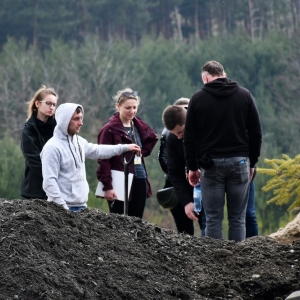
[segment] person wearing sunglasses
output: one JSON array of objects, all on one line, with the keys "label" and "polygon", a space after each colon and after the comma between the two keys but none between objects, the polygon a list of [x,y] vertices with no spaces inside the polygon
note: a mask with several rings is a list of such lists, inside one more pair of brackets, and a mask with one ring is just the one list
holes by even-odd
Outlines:
[{"label": "person wearing sunglasses", "polygon": [[[144,211],[146,199],[152,195],[151,187],[149,182],[145,165],[144,158],[150,155],[158,139],[156,133],[141,119],[136,116],[140,100],[137,92],[129,88],[122,89],[113,97],[115,106],[117,111],[102,128],[98,135],[98,144],[127,144],[134,143],[141,147],[141,155],[134,158],[134,163],[129,166],[129,172],[134,174],[129,198],[128,215],[142,218]],[[124,202],[117,200],[118,196],[115,191],[112,182],[111,170],[122,171],[123,173],[124,168],[122,156],[115,156],[109,159],[102,159],[98,160],[97,177],[99,181],[103,184],[104,197],[108,203],[110,213],[124,214]]]},{"label": "person wearing sunglasses", "polygon": [[36,198],[41,199],[48,199],[42,187],[43,178],[42,175],[42,166],[40,156],[40,154],[45,144],[53,135],[54,128],[56,125],[54,114],[58,99],[58,95],[53,88],[49,88],[43,86],[36,91],[32,99],[27,103],[28,105],[27,119],[21,131],[20,139],[21,141],[21,148],[25,161],[25,168],[22,180],[21,189],[21,196],[27,199],[32,199]]}]

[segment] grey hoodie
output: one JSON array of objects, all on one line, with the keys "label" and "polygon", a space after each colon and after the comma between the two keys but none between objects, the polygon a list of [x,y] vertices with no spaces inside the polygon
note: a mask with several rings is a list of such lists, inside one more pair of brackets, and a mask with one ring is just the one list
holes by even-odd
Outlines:
[{"label": "grey hoodie", "polygon": [[120,155],[124,152],[128,151],[128,145],[99,145],[90,143],[86,140],[76,134],[73,136],[68,135],[68,127],[71,119],[78,105],[83,110],[82,106],[74,103],[66,103],[60,105],[56,111],[55,116],[57,124],[54,130],[54,135],[45,145],[41,153],[43,181],[43,188],[48,197],[48,201],[53,201],[67,209],[70,207],[85,206],[88,199],[89,187],[86,179],[85,158],[96,159],[108,159],[113,156]]}]

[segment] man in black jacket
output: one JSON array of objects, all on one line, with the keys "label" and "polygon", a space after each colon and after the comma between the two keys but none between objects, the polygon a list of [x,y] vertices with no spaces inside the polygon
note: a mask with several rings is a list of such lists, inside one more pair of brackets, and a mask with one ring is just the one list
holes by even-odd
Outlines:
[{"label": "man in black jacket", "polygon": [[[187,171],[183,146],[182,139],[185,125],[186,113],[186,108],[176,105],[169,105],[164,111],[162,115],[163,122],[166,128],[170,133],[167,139],[167,166],[168,176],[175,190],[180,202],[176,207],[172,209],[172,214],[177,225],[178,232],[184,232],[191,235],[194,235],[194,229],[193,220],[188,217],[185,212],[185,206],[189,204],[193,205],[193,188],[189,183],[187,179]],[[205,236],[205,216],[202,208],[202,212],[193,218],[193,219],[198,221],[201,231],[201,235]]]},{"label": "man in black jacket", "polygon": [[[188,109],[184,134],[184,144],[189,174],[189,181],[192,186],[199,182],[201,173],[201,185],[206,218],[206,236],[216,238],[222,238],[222,221],[226,194],[229,228],[229,240],[241,241],[245,239],[245,215],[249,191],[249,184],[253,175],[255,165],[260,154],[262,136],[259,115],[251,93],[234,82],[227,78],[222,65],[215,61],[209,61],[202,67],[202,76],[204,87],[192,96]],[[194,215],[192,211],[193,207],[191,205],[185,207],[187,215],[192,219]]]},{"label": "man in black jacket", "polygon": [[[169,134],[170,133],[168,129],[164,128],[161,134],[159,151],[158,154],[158,159],[160,166],[162,170],[165,174],[165,183],[164,188],[171,187],[172,185],[168,177],[167,158],[167,149],[166,145]],[[174,101],[174,105],[183,107],[187,109],[190,99],[182,97]],[[176,218],[173,214],[174,219]],[[179,230],[178,227],[177,225],[177,229]],[[177,224],[176,220],[175,219],[176,224]]]}]

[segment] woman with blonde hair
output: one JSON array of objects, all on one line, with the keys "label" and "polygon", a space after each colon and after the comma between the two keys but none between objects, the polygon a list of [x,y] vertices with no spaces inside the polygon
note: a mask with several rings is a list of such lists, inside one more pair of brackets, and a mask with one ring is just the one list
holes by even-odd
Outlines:
[{"label": "woman with blonde hair", "polygon": [[[102,128],[98,135],[98,144],[129,144],[134,143],[141,147],[141,156],[134,159],[134,164],[129,165],[129,172],[134,174],[133,179],[128,208],[128,215],[142,218],[144,210],[146,199],[151,196],[151,189],[144,161],[144,157],[149,156],[158,140],[157,136],[153,130],[142,120],[136,116],[140,100],[137,92],[127,87],[126,89],[118,91],[114,98],[114,100],[117,111]],[[115,156],[109,159],[101,159],[98,161],[99,165],[97,171],[98,180],[103,183],[104,198],[108,200],[109,209],[111,213],[124,214],[124,202],[117,200],[118,196],[114,190],[112,182],[111,170],[124,171],[122,156]]]},{"label": "woman with blonde hair", "polygon": [[28,105],[27,119],[22,129],[20,138],[21,140],[21,148],[25,161],[25,169],[22,180],[21,192],[21,196],[27,199],[31,199],[35,198],[42,199],[48,199],[42,187],[43,178],[42,175],[42,168],[40,154],[45,144],[53,135],[54,127],[56,126],[56,122],[54,116],[58,98],[57,94],[53,88],[47,88],[46,86],[42,86],[39,90],[37,90],[32,99],[27,103]]}]

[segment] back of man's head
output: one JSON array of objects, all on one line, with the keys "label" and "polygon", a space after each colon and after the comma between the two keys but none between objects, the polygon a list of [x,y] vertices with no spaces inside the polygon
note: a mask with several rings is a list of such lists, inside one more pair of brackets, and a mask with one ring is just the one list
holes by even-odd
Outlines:
[{"label": "back of man's head", "polygon": [[213,60],[205,63],[205,64],[202,68],[202,72],[206,72],[212,76],[223,76],[225,74],[223,66],[218,62]]},{"label": "back of man's head", "polygon": [[170,131],[172,131],[177,125],[181,126],[185,124],[186,116],[186,109],[180,106],[172,105],[170,105],[164,110],[162,116],[162,120],[166,128]]},{"label": "back of man's head", "polygon": [[186,106],[184,105],[188,106],[190,99],[182,97],[182,98],[177,99],[174,103],[174,105],[175,105]]}]

